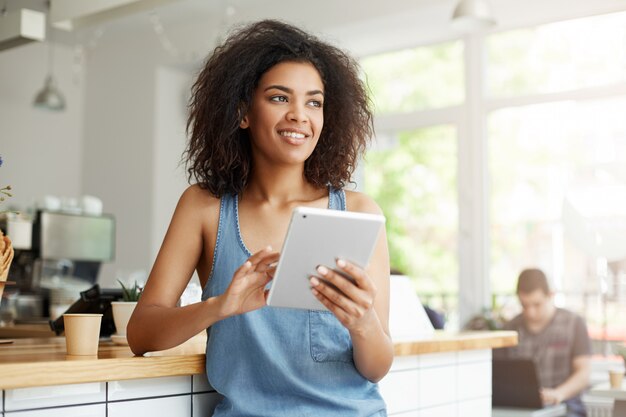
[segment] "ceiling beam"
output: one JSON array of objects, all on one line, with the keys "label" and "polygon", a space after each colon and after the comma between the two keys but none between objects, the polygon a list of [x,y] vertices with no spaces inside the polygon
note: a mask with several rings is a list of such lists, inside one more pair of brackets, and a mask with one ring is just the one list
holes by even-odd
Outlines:
[{"label": "ceiling beam", "polygon": [[27,43],[35,41],[41,41],[45,40],[45,31],[46,22],[44,13],[28,9],[20,9],[10,12],[0,18],[0,51],[6,49],[12,48]]},{"label": "ceiling beam", "polygon": [[91,0],[87,1],[83,0],[50,0],[50,14],[51,24],[55,27],[66,30],[74,30],[84,27],[102,24],[102,23],[125,16],[153,9],[165,4],[181,0]]}]

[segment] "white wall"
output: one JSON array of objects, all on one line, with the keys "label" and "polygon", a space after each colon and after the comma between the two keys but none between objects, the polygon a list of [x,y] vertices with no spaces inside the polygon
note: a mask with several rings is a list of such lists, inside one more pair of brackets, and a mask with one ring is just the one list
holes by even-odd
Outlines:
[{"label": "white wall", "polygon": [[100,277],[101,286],[115,286],[117,275],[136,270],[146,270],[150,267],[152,233],[151,229],[153,212],[152,201],[155,76],[154,64],[148,55],[142,53],[143,46],[130,40],[125,43],[112,42],[102,39],[97,48],[91,51],[86,61],[87,77],[85,89],[85,106],[83,170],[83,187],[104,201],[104,211],[115,215],[117,228],[116,245],[116,259],[114,263],[104,265]]},{"label": "white wall", "polygon": [[188,72],[166,67],[159,67],[156,71],[155,89],[156,93],[155,108],[153,183],[152,208],[153,206],[151,256],[155,258],[167,229],[179,197],[187,186],[186,175],[184,164],[179,163],[186,144],[186,106],[191,83],[191,76]]},{"label": "white wall", "polygon": [[117,287],[116,279],[138,271],[149,272],[168,225],[178,198],[186,186],[183,167],[179,163],[185,142],[185,93],[189,90],[191,79],[189,72],[158,65],[163,59],[163,52],[152,34],[128,39],[105,34],[94,48],[88,49],[80,74],[73,73],[74,50],[66,46],[55,46],[55,74],[58,87],[66,95],[67,109],[63,112],[46,112],[32,107],[32,101],[37,91],[42,87],[46,72],[47,44],[34,43],[0,52],[0,154],[5,162],[0,169],[0,185],[11,184],[15,196],[2,205],[8,209],[10,204],[24,211],[34,207],[36,200],[47,194],[70,197],[88,194],[102,198],[105,212],[115,215],[117,226],[115,261],[103,265],[99,280],[103,287]]},{"label": "white wall", "polygon": [[82,80],[75,78],[72,72],[73,54],[72,48],[56,44],[54,73],[57,85],[66,98],[67,108],[64,112],[56,113],[33,108],[32,103],[36,94],[43,86],[47,70],[47,44],[32,43],[0,52],[0,154],[5,161],[0,170],[0,186],[10,184],[14,190],[14,197],[4,202],[2,207],[7,208],[13,205],[22,208],[32,205],[37,199],[46,194],[70,197],[78,197],[82,192],[81,168],[82,164],[82,133],[84,110]]}]

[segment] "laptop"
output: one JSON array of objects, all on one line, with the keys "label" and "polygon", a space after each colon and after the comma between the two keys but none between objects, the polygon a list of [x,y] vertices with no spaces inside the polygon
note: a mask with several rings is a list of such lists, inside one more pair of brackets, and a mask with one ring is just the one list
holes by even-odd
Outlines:
[{"label": "laptop", "polygon": [[530,359],[494,359],[492,365],[492,407],[498,407],[509,408],[542,409],[543,405],[540,394],[540,387],[539,380],[534,362]]}]

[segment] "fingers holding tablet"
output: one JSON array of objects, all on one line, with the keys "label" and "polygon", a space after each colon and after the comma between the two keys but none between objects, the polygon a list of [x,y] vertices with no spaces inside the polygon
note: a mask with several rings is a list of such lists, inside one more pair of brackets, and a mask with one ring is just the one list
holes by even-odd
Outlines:
[{"label": "fingers holding tablet", "polygon": [[374,299],[376,295],[376,289],[366,272],[361,268],[351,263],[338,259],[337,264],[340,270],[332,270],[324,266],[316,268],[321,277],[311,277],[310,281],[313,295],[327,308],[349,329],[356,328],[367,314],[373,309]]}]

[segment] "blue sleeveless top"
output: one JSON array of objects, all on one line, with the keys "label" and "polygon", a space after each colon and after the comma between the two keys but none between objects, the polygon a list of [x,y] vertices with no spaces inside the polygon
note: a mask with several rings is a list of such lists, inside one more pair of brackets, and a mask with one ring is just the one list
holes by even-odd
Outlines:
[{"label": "blue sleeveless top", "polygon": [[[311,417],[333,416],[340,417],[386,417],[386,407],[376,384],[370,382],[357,371],[352,356],[352,345],[348,330],[329,312],[266,307],[251,312],[221,320],[207,329],[206,368],[209,383],[224,397],[214,410],[214,417],[234,416]],[[251,255],[240,235],[237,195],[226,195],[221,198],[219,221],[212,271],[202,296],[203,300],[224,293],[234,273]],[[329,209],[345,210],[345,192],[331,189],[329,193]]]}]

